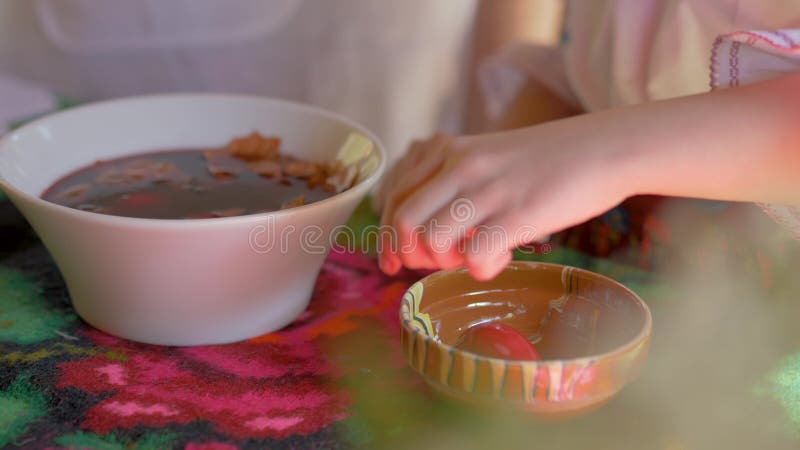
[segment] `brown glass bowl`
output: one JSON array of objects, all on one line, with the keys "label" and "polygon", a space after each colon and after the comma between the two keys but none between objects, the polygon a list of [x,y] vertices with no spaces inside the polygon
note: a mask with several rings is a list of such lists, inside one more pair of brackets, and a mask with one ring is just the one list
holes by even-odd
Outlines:
[{"label": "brown glass bowl", "polygon": [[[646,356],[652,327],[651,315],[647,306],[636,294],[617,282],[595,273],[573,267],[535,262],[514,262],[491,282],[474,281],[464,269],[437,272],[414,284],[403,297],[400,314],[402,348],[412,368],[422,375],[433,389],[456,399],[498,406],[509,406],[550,418],[563,418],[590,411],[608,401],[636,376]],[[461,335],[470,327],[488,321],[501,321],[521,332],[534,343],[542,361],[518,361],[487,357],[458,349],[455,345]]]}]

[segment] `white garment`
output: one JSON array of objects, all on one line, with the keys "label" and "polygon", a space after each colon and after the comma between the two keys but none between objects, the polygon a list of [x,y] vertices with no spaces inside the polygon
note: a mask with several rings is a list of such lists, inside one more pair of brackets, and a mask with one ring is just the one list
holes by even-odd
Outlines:
[{"label": "white garment", "polygon": [[[489,110],[497,115],[506,106],[526,77],[536,78],[552,88],[567,100],[587,111],[592,111],[709,91],[712,48],[718,38],[738,31],[757,30],[800,29],[800,0],[572,0],[567,3],[562,43],[558,48],[546,48],[533,45],[515,45],[504,50],[482,68],[483,85],[488,91],[486,95],[495,99]],[[764,59],[758,59],[755,64],[764,64]]]},{"label": "white garment", "polygon": [[564,46],[564,60],[568,78],[576,96],[588,111],[704,92],[708,91],[712,48],[718,37],[742,30],[767,30],[800,28],[800,2],[796,0],[594,0],[590,2],[575,0],[568,3],[566,29],[567,41]]},{"label": "white garment", "polygon": [[[496,117],[504,111],[528,77],[536,78],[573,105],[589,112],[614,107],[705,92],[713,88],[733,87],[800,70],[800,0],[571,0],[567,4],[562,44],[557,48],[544,48],[531,45],[516,45],[503,50],[480,70],[490,113]],[[761,205],[768,214],[787,227],[800,239],[800,207]]]},{"label": "white garment", "polygon": [[0,135],[4,134],[10,126],[35,116],[49,112],[56,108],[56,100],[47,90],[28,82],[0,74]]},{"label": "white garment", "polygon": [[232,92],[279,97],[311,103],[346,114],[377,132],[395,157],[402,152],[410,139],[429,134],[440,125],[457,131],[458,101],[462,85],[462,57],[474,12],[475,0],[407,0],[390,2],[365,0],[1,0],[0,5],[0,72],[41,84],[61,94],[84,100],[148,93],[176,91],[205,91]]}]

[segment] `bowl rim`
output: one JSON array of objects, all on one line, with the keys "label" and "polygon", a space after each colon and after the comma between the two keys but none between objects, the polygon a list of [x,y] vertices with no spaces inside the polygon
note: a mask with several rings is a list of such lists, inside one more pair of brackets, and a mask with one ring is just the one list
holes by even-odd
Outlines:
[{"label": "bowl rim", "polygon": [[[602,274],[578,267],[555,263],[532,261],[512,261],[504,270],[515,270],[530,269],[536,266],[542,266],[549,269],[557,269],[569,268],[590,274],[599,278],[628,293],[645,312],[645,321],[639,333],[633,338],[621,345],[605,352],[592,355],[573,358],[539,360],[517,360],[489,357],[457,348],[440,340],[434,339],[431,335],[421,332],[410,325],[411,320],[403,317],[402,304],[400,310],[400,320],[403,328],[413,335],[421,335],[425,341],[454,354],[463,354],[472,356],[477,361],[486,361],[490,363],[500,363],[508,365],[531,366],[539,367],[554,364],[585,364],[602,360],[616,359],[647,342],[652,333],[652,314],[648,306],[639,295],[619,282]],[[457,274],[467,273],[469,269],[463,268],[437,271],[422,278],[406,290],[404,297],[417,283],[422,284],[435,278]],[[424,296],[424,290],[420,299]]]},{"label": "bowl rim", "polygon": [[361,180],[353,187],[321,200],[300,206],[282,210],[228,217],[188,219],[165,219],[132,217],[101,214],[80,210],[48,201],[23,191],[0,175],[0,188],[38,206],[49,209],[81,219],[115,225],[164,228],[209,227],[224,225],[249,224],[253,222],[260,222],[269,218],[277,218],[289,217],[325,205],[332,205],[341,200],[362,195],[372,187],[383,174],[387,165],[387,153],[381,140],[372,132],[363,125],[341,114],[313,105],[272,97],[242,94],[185,92],[185,93],[151,94],[120,97],[88,103],[59,111],[55,111],[33,120],[20,127],[0,136],[0,159],[4,148],[11,141],[19,138],[21,133],[42,125],[55,118],[81,113],[110,106],[144,102],[178,100],[255,101],[261,103],[270,103],[283,107],[313,113],[340,123],[366,136],[372,143],[379,157],[378,165],[367,177]]}]

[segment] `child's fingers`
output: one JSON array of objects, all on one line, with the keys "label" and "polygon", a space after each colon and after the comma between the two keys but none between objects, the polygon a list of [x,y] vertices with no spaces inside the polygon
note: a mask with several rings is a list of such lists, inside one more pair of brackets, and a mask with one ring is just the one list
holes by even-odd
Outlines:
[{"label": "child's fingers", "polygon": [[[433,247],[427,235],[437,233],[440,227],[431,219],[440,212],[447,220],[448,226],[453,226],[457,218],[444,215],[452,212],[464,215],[466,220],[473,219],[471,211],[474,205],[456,198],[463,185],[474,181],[463,176],[463,170],[455,159],[445,161],[437,172],[409,195],[396,209],[390,221],[400,231],[401,243],[411,229],[421,229],[426,235],[421,243],[427,250],[435,265],[442,268],[453,268],[463,265],[463,259],[460,251],[455,244],[459,243],[459,239],[465,235],[469,227],[477,223],[469,222],[461,234],[457,231],[444,231],[451,238],[451,242]],[[483,209],[488,210],[488,202]]]},{"label": "child's fingers", "polygon": [[437,212],[428,224],[425,242],[431,250],[432,257],[441,267],[456,267],[464,263],[463,255],[465,240],[468,233],[481,232],[483,227],[477,229],[487,217],[491,216],[504,207],[508,189],[506,185],[500,181],[495,181],[483,186],[475,188],[467,194],[460,196],[448,205]]},{"label": "child's fingers", "polygon": [[438,267],[430,256],[425,247],[419,243],[420,231],[408,230],[402,230],[386,221],[386,215],[382,219],[380,228],[381,244],[379,248],[378,262],[382,271],[389,275],[395,275],[403,265],[412,269],[433,269]]},{"label": "child's fingers", "polygon": [[[454,192],[440,192],[429,189],[429,182],[422,187],[409,193],[406,198],[402,197],[390,196],[382,217],[382,227],[388,227],[397,240],[394,255],[391,248],[384,250],[385,255],[382,259],[388,268],[394,267],[394,260],[398,265],[402,261],[420,267],[433,268],[437,267],[424,245],[420,240],[422,232],[422,225],[430,214],[434,212],[438,205],[448,200]],[[415,215],[410,215],[407,205],[409,201],[414,205],[420,204],[424,205],[422,211],[414,211],[421,214],[421,219],[417,220]],[[434,175],[433,180],[437,179],[440,175]]]},{"label": "child's fingers", "polygon": [[423,228],[419,227],[409,230],[397,227],[398,245],[398,250],[397,254],[402,264],[406,267],[412,269],[424,269],[437,268],[437,266],[431,257],[425,246],[420,243]]},{"label": "child's fingers", "polygon": [[417,140],[411,143],[407,152],[387,173],[376,190],[373,200],[373,209],[377,212],[382,211],[387,202],[387,197],[394,191],[400,175],[410,172],[413,167],[418,164],[422,157],[424,156],[425,142]]},{"label": "child's fingers", "polygon": [[[478,279],[489,279],[495,276],[511,260],[513,249],[521,245],[534,241],[539,233],[528,216],[520,211],[510,211],[489,219],[481,226],[481,230],[470,237],[466,243],[464,257],[471,274]],[[502,263],[502,267],[497,266]]]},{"label": "child's fingers", "polygon": [[400,258],[402,265],[410,269],[415,269],[419,270],[424,269],[438,269],[442,268],[433,260],[424,246],[419,245],[411,251],[400,251]]},{"label": "child's fingers", "polygon": [[447,270],[459,267],[464,265],[464,258],[457,243],[446,248],[431,248],[425,240],[421,240],[421,245],[429,254],[435,266],[442,269]]},{"label": "child's fingers", "polygon": [[[391,218],[393,214],[395,198],[390,197],[383,214],[381,218],[380,229],[381,244],[378,250],[378,260],[380,268],[388,275],[395,275],[400,269],[404,262],[403,258],[404,254],[411,253],[419,250],[419,244],[416,249],[409,241],[414,239],[413,230],[402,230],[392,222]],[[414,259],[409,259],[412,263],[411,268],[431,268],[435,267],[426,253],[418,253]]]},{"label": "child's fingers", "polygon": [[393,182],[389,189],[385,194],[387,204],[390,197],[398,197],[403,198],[407,197],[409,193],[422,185],[436,173],[440,169],[444,162],[446,157],[446,146],[448,142],[448,138],[442,136],[438,136],[430,140],[419,144],[415,149],[413,155],[407,160],[409,164],[400,168],[395,172]]},{"label": "child's fingers", "polygon": [[382,229],[391,230],[380,234],[384,237],[379,254],[379,265],[382,271],[390,275],[395,275],[403,265],[410,269],[435,269],[439,267],[430,256],[425,246],[420,244],[418,234],[405,239],[401,238],[402,234],[397,232],[393,227],[386,227],[382,225]]},{"label": "child's fingers", "polygon": [[442,164],[444,157],[443,153],[439,147],[431,147],[426,144],[420,144],[415,152],[419,159],[414,167],[407,170],[402,167],[395,171],[396,180],[392,185],[387,187],[388,190],[384,194],[384,206],[382,214],[382,221],[388,226],[396,226],[394,219],[396,208],[404,202],[407,197],[427,180],[433,176]]},{"label": "child's fingers", "polygon": [[400,195],[417,185],[434,171],[441,162],[443,155],[440,151],[450,138],[444,134],[437,134],[425,141],[416,140],[411,143],[405,156],[396,163],[393,168],[389,171],[376,191],[374,206],[380,212],[388,202],[389,197],[393,195]]},{"label": "child's fingers", "polygon": [[488,281],[492,279],[502,272],[505,267],[511,262],[513,256],[513,252],[509,250],[490,255],[487,258],[479,260],[472,260],[467,263],[468,271],[473,278],[479,281]]},{"label": "child's fingers", "polygon": [[383,226],[391,228],[391,235],[396,237],[394,249],[388,246],[384,246],[384,253],[379,260],[381,267],[392,271],[386,273],[395,273],[404,262],[409,268],[434,268],[438,267],[430,256],[424,246],[419,243],[419,234],[412,236],[419,223],[409,224],[397,219],[396,210],[421,186],[426,186],[428,180],[435,176],[444,163],[446,146],[450,139],[448,135],[440,134],[427,141],[418,143],[405,161],[414,161],[413,165],[399,167],[395,172],[395,177],[384,195],[385,202],[381,221]]},{"label": "child's fingers", "polygon": [[401,267],[401,263],[396,253],[392,247],[397,241],[396,234],[387,229],[382,225],[379,235],[380,243],[378,253],[378,262],[381,270],[388,275],[393,275],[397,274]]},{"label": "child's fingers", "polygon": [[402,172],[402,166],[405,166],[404,159],[396,163],[386,174],[381,181],[373,196],[372,206],[374,211],[378,213],[382,212],[387,202],[387,196],[396,182],[397,174],[398,173]]},{"label": "child's fingers", "polygon": [[414,227],[402,228],[394,219],[397,205],[405,200],[412,191],[401,191],[395,186],[391,193],[386,196],[386,203],[381,218],[381,228],[382,244],[379,250],[379,265],[384,272],[390,275],[396,274],[404,263],[410,268],[436,268],[435,264],[426,251],[419,244],[412,241],[414,239],[419,240],[418,236],[413,236]]},{"label": "child's fingers", "polygon": [[431,217],[439,210],[452,202],[459,190],[459,184],[452,171],[444,170],[438,172],[422,186],[412,192],[396,208],[391,218],[391,223],[396,226],[401,234],[405,234],[416,228],[427,225]]}]

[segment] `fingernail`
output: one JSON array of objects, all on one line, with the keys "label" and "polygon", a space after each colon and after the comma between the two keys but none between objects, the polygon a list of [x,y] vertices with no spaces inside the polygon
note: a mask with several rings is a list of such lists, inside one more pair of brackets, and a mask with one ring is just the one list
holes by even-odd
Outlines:
[{"label": "fingernail", "polygon": [[477,281],[482,282],[488,281],[492,278],[485,273],[483,268],[479,267],[474,267],[468,266],[468,271],[471,277]]},{"label": "fingernail", "polygon": [[388,256],[388,255],[384,255],[380,257],[378,263],[379,267],[385,274],[390,275],[395,275],[399,270],[397,262],[394,258]]},{"label": "fingernail", "polygon": [[387,269],[388,269],[386,273],[393,276],[397,274],[400,270],[402,266],[399,262],[395,260],[390,263]]}]

